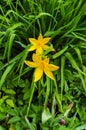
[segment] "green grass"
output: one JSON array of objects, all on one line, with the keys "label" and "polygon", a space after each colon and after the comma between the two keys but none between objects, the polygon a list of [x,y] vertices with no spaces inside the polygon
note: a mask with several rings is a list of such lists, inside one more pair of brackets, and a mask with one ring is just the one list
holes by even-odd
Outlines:
[{"label": "green grass", "polygon": [[[86,105],[85,101],[86,97],[86,19],[86,4],[85,0],[21,0],[23,1],[17,0],[4,0],[0,2],[0,130],[27,130],[25,129],[32,130],[63,130],[86,130]],[[55,48],[56,52],[51,52],[51,49],[44,52],[50,58],[50,62],[60,67],[60,69],[54,72],[55,81],[50,80],[49,78],[44,75],[43,79],[42,79],[36,83],[33,83],[32,78],[33,69],[28,67],[24,63],[25,59],[31,60],[32,52],[29,52],[28,49],[30,45],[28,38],[37,38],[40,33],[45,37],[51,37],[51,41],[49,43],[50,46]],[[59,122],[61,118],[65,120],[67,124],[61,125]],[[70,110],[68,107],[73,101],[74,104]],[[9,128],[12,127],[13,129]]]}]

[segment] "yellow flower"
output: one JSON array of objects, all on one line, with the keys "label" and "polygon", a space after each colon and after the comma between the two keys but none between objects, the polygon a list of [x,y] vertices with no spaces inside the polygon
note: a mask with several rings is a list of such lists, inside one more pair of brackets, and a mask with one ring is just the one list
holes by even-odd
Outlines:
[{"label": "yellow flower", "polygon": [[52,64],[49,64],[49,58],[41,59],[43,58],[39,55],[34,53],[32,56],[33,63],[32,61],[29,61],[25,60],[25,64],[29,66],[29,67],[36,68],[34,74],[34,82],[38,81],[43,75],[43,72],[50,78],[53,80],[54,80],[54,76],[52,72],[53,71],[60,69],[59,68],[59,67]]},{"label": "yellow flower", "polygon": [[41,34],[38,36],[38,39],[33,38],[29,38],[29,42],[30,41],[32,45],[29,50],[30,51],[36,50],[37,55],[38,54],[42,54],[43,50],[47,50],[49,47],[50,46],[46,45],[49,41],[51,38],[50,37],[44,38],[43,37]]}]

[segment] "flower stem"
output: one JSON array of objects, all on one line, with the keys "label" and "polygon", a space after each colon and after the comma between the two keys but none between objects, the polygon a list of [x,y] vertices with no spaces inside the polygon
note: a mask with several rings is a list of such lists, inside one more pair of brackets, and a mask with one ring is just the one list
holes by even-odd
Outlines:
[{"label": "flower stem", "polygon": [[55,96],[58,103],[59,111],[63,113],[62,105],[61,100],[59,96],[57,84],[56,80],[54,80],[54,84],[56,89],[55,92]]},{"label": "flower stem", "polygon": [[36,83],[32,82],[31,87],[31,95],[29,100],[29,104],[28,104],[26,116],[28,116],[30,108],[30,107],[32,100],[35,88],[35,84]]},{"label": "flower stem", "polygon": [[46,76],[47,80],[46,78],[47,83],[46,86],[47,84],[46,88],[47,86],[46,91],[45,100],[44,105],[44,109],[45,109],[48,102],[49,95],[50,91],[50,79],[47,77]]}]

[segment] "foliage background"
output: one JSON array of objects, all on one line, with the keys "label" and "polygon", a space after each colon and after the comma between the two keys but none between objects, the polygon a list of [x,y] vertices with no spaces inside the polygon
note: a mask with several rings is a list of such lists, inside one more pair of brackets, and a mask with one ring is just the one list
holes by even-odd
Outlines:
[{"label": "foliage background", "polygon": [[[9,129],[10,130],[37,130],[35,129],[50,130],[82,130],[86,129],[86,105],[85,101],[86,97],[86,19],[86,4],[85,0],[20,0],[4,0],[0,2],[0,129],[5,130]],[[52,81],[45,76],[44,82],[43,80],[35,84],[32,81],[32,76],[33,70],[25,65],[24,66],[24,61],[27,57],[27,59],[31,60],[31,53],[28,52],[29,44],[30,44],[28,38],[32,37],[37,38],[40,32],[44,37],[48,37],[48,36],[52,38],[49,44],[54,47],[56,51],[55,53],[48,51],[46,53],[54,64],[60,66],[60,69],[54,73],[56,78],[56,82]],[[58,122],[62,117],[66,122],[66,124],[62,125]],[[74,104],[71,110],[69,105],[73,102]]]}]

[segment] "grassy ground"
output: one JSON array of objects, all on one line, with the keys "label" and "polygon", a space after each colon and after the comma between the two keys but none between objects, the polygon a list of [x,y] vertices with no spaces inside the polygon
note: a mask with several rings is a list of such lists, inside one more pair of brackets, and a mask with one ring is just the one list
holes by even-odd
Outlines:
[{"label": "grassy ground", "polygon": [[[0,2],[0,130],[86,130],[86,95],[86,4],[85,0],[4,0]],[[52,37],[48,44],[50,47],[48,50],[44,51],[44,56],[49,57],[51,63],[57,66],[59,66],[59,70],[53,72],[55,79],[54,81],[49,78],[44,74],[42,78],[38,82],[34,83],[33,80],[33,75],[34,69],[25,65],[24,62],[26,59],[31,61],[33,52],[27,51],[30,47],[30,42],[28,38],[33,38],[37,39],[40,33],[45,37]],[[56,51],[51,51],[53,47]]]}]

